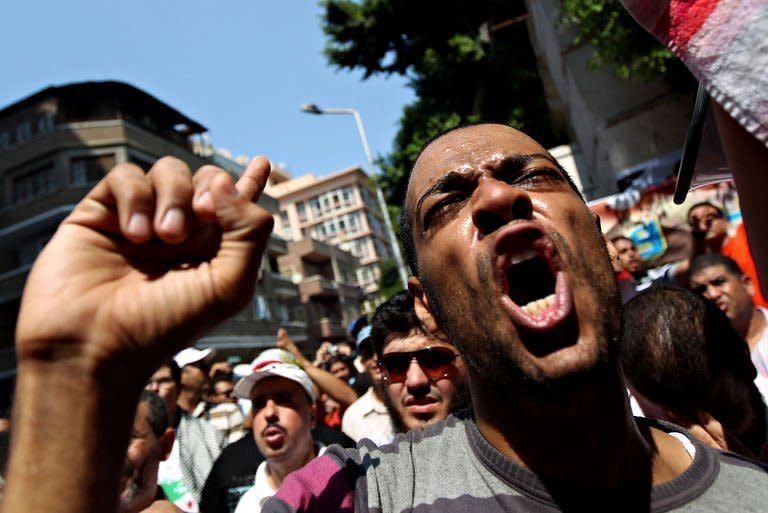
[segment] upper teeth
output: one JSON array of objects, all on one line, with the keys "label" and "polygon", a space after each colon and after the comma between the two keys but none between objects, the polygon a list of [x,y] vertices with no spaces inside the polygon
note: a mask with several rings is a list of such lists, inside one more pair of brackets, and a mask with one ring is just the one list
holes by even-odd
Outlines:
[{"label": "upper teeth", "polygon": [[522,307],[523,311],[532,316],[535,316],[544,311],[554,306],[555,302],[555,294],[553,293],[541,299],[532,301]]},{"label": "upper teeth", "polygon": [[515,265],[523,262],[532,258],[536,257],[538,253],[534,249],[531,249],[515,255],[511,258],[510,265]]}]

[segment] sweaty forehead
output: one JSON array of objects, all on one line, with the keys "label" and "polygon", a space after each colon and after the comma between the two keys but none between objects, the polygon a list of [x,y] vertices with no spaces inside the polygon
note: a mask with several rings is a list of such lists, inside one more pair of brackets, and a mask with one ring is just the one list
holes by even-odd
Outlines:
[{"label": "sweaty forehead", "polygon": [[393,336],[386,341],[381,353],[386,354],[396,352],[406,352],[415,351],[430,346],[442,346],[453,347],[447,343],[435,337],[428,335],[416,330],[414,330],[406,336]]},{"label": "sweaty forehead", "polygon": [[409,180],[405,204],[408,209],[417,195],[432,184],[436,180],[450,171],[481,169],[492,166],[507,157],[520,154],[547,153],[541,145],[520,131],[503,125],[488,124],[468,127],[455,130],[440,137],[428,145],[421,154],[415,164]]}]

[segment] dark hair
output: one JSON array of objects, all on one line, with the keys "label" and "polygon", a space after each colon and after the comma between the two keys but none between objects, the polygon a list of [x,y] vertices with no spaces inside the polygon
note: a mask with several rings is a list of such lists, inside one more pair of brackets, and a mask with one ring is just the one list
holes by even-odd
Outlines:
[{"label": "dark hair", "polygon": [[342,354],[333,354],[325,360],[322,364],[322,368],[330,373],[331,368],[335,363],[340,362],[344,363],[349,370],[350,376],[351,377],[357,376],[358,374],[357,370],[354,365],[350,357]]},{"label": "dark hair", "polygon": [[623,311],[622,342],[620,346],[620,358],[627,380],[640,393],[655,403],[695,419],[697,412],[707,411],[729,428],[734,422],[729,403],[716,394],[718,381],[726,370],[751,382],[754,374],[746,342],[734,332],[729,320],[715,304],[688,290],[672,285],[657,285],[638,295],[626,304]]},{"label": "dark hair", "polygon": [[371,320],[371,337],[376,354],[381,356],[386,342],[392,335],[407,336],[415,330],[423,331],[421,322],[415,313],[413,297],[405,290],[395,294],[377,308]]},{"label": "dark hair", "polygon": [[169,358],[159,365],[156,370],[158,370],[163,367],[168,367],[171,373],[171,377],[176,385],[179,386],[181,385],[181,369],[173,358]]},{"label": "dark hair", "polygon": [[169,419],[167,410],[164,401],[154,392],[147,390],[143,390],[140,399],[139,404],[143,403],[147,403],[147,410],[146,419],[156,437],[160,438],[169,426]]},{"label": "dark hair", "polygon": [[635,246],[635,242],[629,237],[623,235],[619,235],[610,239],[610,242],[613,244],[620,240],[625,240],[629,242],[634,246]]},{"label": "dark hair", "polygon": [[739,267],[738,263],[731,258],[718,253],[708,253],[697,256],[691,263],[689,270],[689,276],[692,276],[700,272],[704,269],[716,266],[723,266],[726,270],[726,271],[740,279],[744,275],[743,270]]},{"label": "dark hair", "polygon": [[690,219],[690,215],[693,210],[700,207],[704,206],[708,206],[716,210],[718,218],[723,218],[724,214],[723,210],[709,201],[705,200],[706,201],[701,201],[694,204],[687,210],[686,220]]},{"label": "dark hair", "polygon": [[[404,204],[400,214],[399,225],[399,235],[406,261],[413,275],[419,277],[417,257],[413,240],[413,226],[411,216]],[[431,138],[422,148],[414,161],[414,165],[411,169],[408,178],[408,183],[415,167],[415,164],[430,145],[438,139],[450,133],[475,126],[494,125],[514,128],[507,124],[481,121],[482,122],[467,123],[444,131]],[[570,176],[554,157],[550,156],[552,160],[563,175],[569,185],[584,202],[584,197],[578,189]]]},{"label": "dark hair", "polygon": [[215,387],[215,385],[219,382],[223,382],[232,383],[232,379],[230,374],[217,374],[212,378],[210,387],[211,391],[214,391]]}]

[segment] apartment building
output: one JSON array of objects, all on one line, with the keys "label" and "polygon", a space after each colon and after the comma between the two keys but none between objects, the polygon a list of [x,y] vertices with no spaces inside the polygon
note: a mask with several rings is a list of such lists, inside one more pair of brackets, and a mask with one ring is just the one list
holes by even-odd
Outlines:
[{"label": "apartment building", "polygon": [[319,178],[311,174],[293,179],[285,172],[273,173],[266,191],[278,200],[280,211],[275,223],[275,233],[290,241],[301,241],[307,239],[323,242],[349,252],[360,260],[357,265],[343,271],[354,272],[356,282],[366,293],[365,309],[370,312],[378,301],[378,281],[381,275],[379,266],[382,260],[393,258],[393,254],[387,237],[385,225],[369,178],[360,167],[356,166]]},{"label": "apartment building", "polygon": [[[84,82],[46,88],[0,110],[0,376],[12,363],[13,334],[23,286],[32,263],[61,222],[84,195],[110,168],[119,163],[132,162],[147,170],[159,156],[172,155],[184,161],[193,169],[212,162],[225,167],[235,176],[242,172],[242,165],[205,150],[205,127],[140,89],[121,82]],[[278,271],[277,260],[288,252],[288,244],[280,238],[272,236],[265,254],[256,294],[250,306],[196,345],[219,347],[224,354],[239,354],[245,360],[259,349],[274,345],[276,329],[282,324],[297,341],[307,340],[306,322],[297,284],[283,278]],[[259,201],[260,205],[276,214],[279,210],[277,201],[266,193]]]}]

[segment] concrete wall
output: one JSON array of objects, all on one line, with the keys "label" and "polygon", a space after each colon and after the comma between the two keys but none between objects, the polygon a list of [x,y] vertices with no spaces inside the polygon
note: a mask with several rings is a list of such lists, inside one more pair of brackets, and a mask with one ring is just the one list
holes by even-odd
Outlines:
[{"label": "concrete wall", "polygon": [[526,0],[529,12],[529,28],[534,48],[539,58],[539,68],[554,121],[563,124],[581,151],[584,167],[579,169],[579,179],[586,197],[592,199],[617,192],[615,179],[618,172],[628,167],[681,148],[693,105],[692,97],[675,94],[662,80],[650,83],[641,79],[621,80],[609,66],[595,70],[588,64],[593,51],[589,45],[572,46],[573,33],[559,22],[560,4],[559,0]]}]

